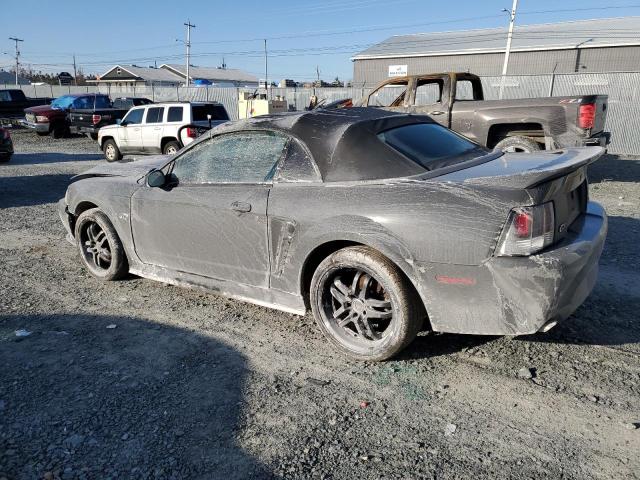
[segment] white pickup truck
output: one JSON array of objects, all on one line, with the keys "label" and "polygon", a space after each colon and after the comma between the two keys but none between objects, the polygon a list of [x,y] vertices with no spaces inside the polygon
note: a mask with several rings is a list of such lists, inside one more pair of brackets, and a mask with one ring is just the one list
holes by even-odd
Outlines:
[{"label": "white pickup truck", "polygon": [[172,102],[144,105],[131,108],[121,121],[116,124],[103,127],[98,131],[98,142],[105,155],[106,160],[110,162],[121,159],[124,154],[174,154],[183,146],[193,141],[198,135],[198,130],[209,128],[229,120],[229,116],[223,105],[217,103]]}]

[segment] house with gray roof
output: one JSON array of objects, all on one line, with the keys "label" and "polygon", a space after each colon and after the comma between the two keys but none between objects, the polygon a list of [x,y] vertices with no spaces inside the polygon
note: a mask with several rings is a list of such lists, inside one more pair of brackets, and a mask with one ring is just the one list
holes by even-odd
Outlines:
[{"label": "house with gray roof", "polygon": [[[189,74],[192,83],[198,80],[204,80],[210,82],[212,86],[223,87],[249,87],[253,88],[258,86],[258,78],[241,70],[235,69],[208,67],[190,66],[189,70]],[[160,68],[181,78],[184,84],[186,81],[186,64],[162,64]]]},{"label": "house with gray roof", "polygon": [[[508,73],[514,75],[555,73],[640,71],[640,16],[529,25],[516,25],[514,31]],[[501,75],[507,38],[507,26],[499,28],[400,35],[394,36],[374,45],[352,57],[354,65],[354,85],[369,87],[390,77],[396,76],[449,71],[467,71],[481,75]]]},{"label": "house with gray roof", "polygon": [[134,65],[115,65],[94,80],[88,80],[88,82],[100,84],[113,84],[121,86],[140,86],[144,85],[167,86],[179,86],[183,81],[180,77],[166,70],[152,67],[142,67]]}]

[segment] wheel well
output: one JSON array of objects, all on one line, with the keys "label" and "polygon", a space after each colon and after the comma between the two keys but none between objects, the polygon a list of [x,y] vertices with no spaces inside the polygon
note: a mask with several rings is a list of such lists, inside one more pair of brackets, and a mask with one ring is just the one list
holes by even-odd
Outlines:
[{"label": "wheel well", "polygon": [[178,141],[176,138],[172,137],[163,137],[161,141],[161,151],[164,151],[164,148],[166,144],[173,141],[178,142]]},{"label": "wheel well", "polygon": [[545,132],[543,126],[538,123],[517,123],[515,124],[500,124],[492,125],[489,130],[487,140],[487,148],[493,148],[499,142],[506,137],[513,136],[523,136],[530,137],[534,140],[544,143]]},{"label": "wheel well", "polygon": [[75,230],[75,223],[77,218],[84,212],[90,209],[94,208],[98,208],[96,204],[86,201],[79,203],[76,207],[73,215],[69,215],[70,224],[72,235],[74,234]]},{"label": "wheel well", "polygon": [[[363,246],[371,248],[387,258],[389,258],[374,248],[364,244],[352,241],[340,241],[332,241],[321,245],[315,248],[309,255],[304,263],[301,278],[301,292],[307,309],[310,309],[310,290],[312,278],[317,268],[322,261],[330,255],[341,249],[354,246]],[[398,269],[408,286],[419,301],[425,311],[425,325],[430,327],[428,316],[426,313],[426,306],[424,306],[421,298],[414,284],[404,271],[394,262],[390,260]]]},{"label": "wheel well", "polygon": [[103,137],[101,140],[100,146],[101,148],[102,149],[107,140],[113,140],[113,137],[109,136],[110,137]]}]

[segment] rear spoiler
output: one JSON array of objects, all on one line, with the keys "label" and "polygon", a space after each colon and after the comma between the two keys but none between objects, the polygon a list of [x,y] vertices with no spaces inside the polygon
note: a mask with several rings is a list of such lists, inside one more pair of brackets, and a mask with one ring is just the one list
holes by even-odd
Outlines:
[{"label": "rear spoiler", "polygon": [[465,184],[483,185],[512,188],[532,188],[555,179],[563,177],[576,170],[592,163],[599,159],[607,150],[602,147],[583,147],[581,148],[570,148],[552,152],[542,152],[530,154],[514,153],[507,153],[492,161],[479,166],[482,170],[482,176],[473,177],[473,166],[466,172],[471,177],[464,180]]}]

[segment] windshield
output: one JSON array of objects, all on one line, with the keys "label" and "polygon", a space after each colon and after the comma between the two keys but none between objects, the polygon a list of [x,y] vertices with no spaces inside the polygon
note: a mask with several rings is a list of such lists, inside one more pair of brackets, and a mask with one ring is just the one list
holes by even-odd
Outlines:
[{"label": "windshield", "polygon": [[429,171],[454,165],[487,154],[489,150],[437,124],[425,123],[418,123],[395,128],[382,132],[377,135],[379,139],[414,162]]},{"label": "windshield", "polygon": [[52,108],[57,109],[63,109],[70,108],[71,104],[72,104],[76,97],[67,95],[68,96],[63,96],[56,99],[52,101],[51,106]]}]

